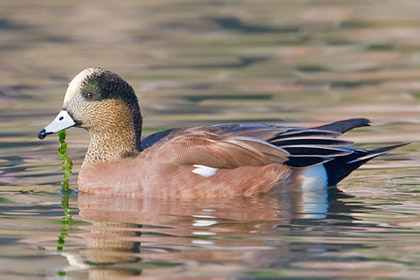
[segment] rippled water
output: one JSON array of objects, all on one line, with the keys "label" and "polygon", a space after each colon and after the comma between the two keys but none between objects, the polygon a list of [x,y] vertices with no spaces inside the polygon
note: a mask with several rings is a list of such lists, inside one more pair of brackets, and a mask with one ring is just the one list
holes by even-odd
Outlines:
[{"label": "rippled water", "polygon": [[[413,0],[391,1],[107,1],[0,1],[0,188],[0,279],[103,279],[107,278],[131,279],[136,277],[186,279],[360,278],[418,278],[420,267],[420,153],[419,137],[420,73],[420,2]],[[63,175],[57,155],[58,139],[54,136],[42,141],[36,139],[37,131],[51,121],[60,108],[67,82],[82,69],[91,66],[100,66],[117,72],[131,83],[139,96],[144,117],[145,135],[169,127],[225,122],[256,122],[308,126],[351,117],[372,118],[373,126],[352,131],[346,138],[368,146],[405,141],[414,143],[374,160],[329,191],[314,194],[288,193],[276,198],[265,196],[248,199],[211,200],[201,201],[107,198],[73,194],[68,197],[57,194]],[[77,189],[75,181],[89,138],[83,130],[71,129],[68,133],[69,155],[74,159],[76,175],[71,178],[71,187]]]}]

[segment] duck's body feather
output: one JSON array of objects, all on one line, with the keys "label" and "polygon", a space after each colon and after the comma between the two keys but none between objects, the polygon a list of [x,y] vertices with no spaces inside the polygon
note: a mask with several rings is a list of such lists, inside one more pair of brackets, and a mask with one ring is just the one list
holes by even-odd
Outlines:
[{"label": "duck's body feather", "polygon": [[351,119],[332,123],[313,128],[287,127],[264,124],[224,124],[171,129],[156,133],[140,140],[142,121],[137,99],[131,86],[116,74],[99,68],[91,68],[83,71],[70,83],[60,115],[53,122],[39,133],[40,138],[71,126],[78,126],[87,129],[91,136],[91,141],[78,178],[79,191],[101,195],[114,195],[134,197],[175,197],[179,198],[249,196],[261,193],[276,194],[285,190],[301,188],[314,191],[337,183],[366,161],[401,145],[392,146],[369,150],[356,149],[351,147],[352,142],[338,139],[341,134],[353,128],[368,125],[369,119]]}]

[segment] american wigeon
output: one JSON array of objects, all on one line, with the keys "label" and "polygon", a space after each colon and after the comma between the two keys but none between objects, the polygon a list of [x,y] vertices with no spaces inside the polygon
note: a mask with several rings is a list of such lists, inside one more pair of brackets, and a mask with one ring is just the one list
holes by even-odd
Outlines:
[{"label": "american wigeon", "polygon": [[260,193],[276,193],[287,189],[302,188],[315,190],[336,184],[365,162],[403,144],[367,150],[351,148],[351,142],[336,138],[352,128],[369,125],[369,119],[352,119],[340,121],[313,128],[287,127],[263,124],[227,124],[171,129],[156,133],[141,140],[142,119],[136,95],[132,87],[117,74],[100,68],[89,68],[78,74],[71,82],[66,92],[62,109],[54,120],[37,135],[41,140],[47,135],[75,126],[87,129],[90,135],[90,143],[78,177],[79,191],[93,194],[136,197],[217,197],[248,196]]}]

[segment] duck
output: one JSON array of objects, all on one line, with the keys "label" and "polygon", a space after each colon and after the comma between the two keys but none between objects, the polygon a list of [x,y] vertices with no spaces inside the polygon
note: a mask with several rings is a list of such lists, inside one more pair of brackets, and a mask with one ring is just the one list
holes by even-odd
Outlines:
[{"label": "duck", "polygon": [[43,139],[48,135],[73,127],[85,128],[90,136],[89,145],[78,175],[77,184],[80,192],[99,196],[121,196],[137,198],[155,197],[168,198],[210,198],[242,196],[247,197],[264,194],[275,195],[288,190],[302,190],[314,192],[335,185],[364,163],[391,150],[407,144],[403,143],[371,149],[352,148],[353,142],[339,139],[342,134],[354,128],[368,126],[370,121],[364,118],[347,119],[311,128],[250,123],[218,124],[170,129],[158,132],[142,139],[142,117],[137,97],[131,85],[116,73],[96,67],[85,69],[76,75],[67,88],[62,107],[55,119],[38,133],[38,138]]}]

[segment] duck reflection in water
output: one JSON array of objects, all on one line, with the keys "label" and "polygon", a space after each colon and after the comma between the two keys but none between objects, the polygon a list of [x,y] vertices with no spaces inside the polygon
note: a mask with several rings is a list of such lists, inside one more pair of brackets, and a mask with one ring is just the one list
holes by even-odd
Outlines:
[{"label": "duck reflection in water", "polygon": [[129,275],[139,275],[144,269],[158,266],[164,267],[165,271],[172,270],[179,272],[180,267],[200,263],[199,270],[211,270],[223,264],[225,270],[227,265],[235,272],[241,271],[245,267],[270,267],[279,263],[304,258],[306,251],[294,252],[295,245],[284,238],[293,234],[295,224],[303,224],[307,221],[319,221],[327,217],[329,204],[342,212],[346,207],[340,200],[336,200],[336,195],[328,195],[327,191],[309,195],[302,192],[291,192],[275,197],[266,195],[247,198],[240,197],[227,199],[193,200],[134,199],[119,197],[102,197],[80,193],[78,199],[79,217],[93,225],[81,227],[86,231],[83,235],[87,242],[86,248],[76,253],[72,252],[65,253],[70,264],[75,268],[89,269],[89,279],[101,279],[105,277]]}]

